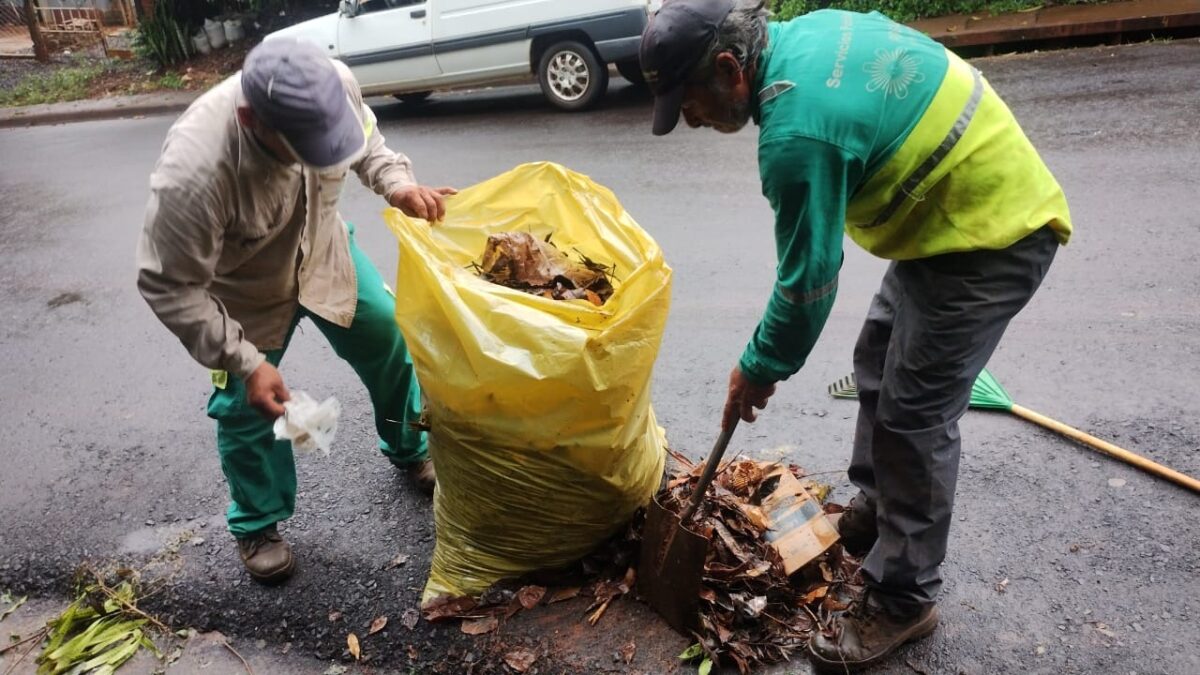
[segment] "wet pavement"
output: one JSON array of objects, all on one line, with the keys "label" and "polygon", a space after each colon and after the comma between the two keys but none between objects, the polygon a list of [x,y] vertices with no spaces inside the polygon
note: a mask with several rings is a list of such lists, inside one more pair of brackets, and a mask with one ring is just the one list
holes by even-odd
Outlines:
[{"label": "wet pavement", "polygon": [[[133,252],[145,204],[147,176],[171,119],[153,118],[0,131],[0,429],[0,586],[52,603],[68,596],[71,572],[83,561],[143,561],[166,547],[179,550],[163,567],[171,583],[147,605],[173,625],[225,633],[261,673],[325,673],[333,664],[376,673],[491,672],[509,647],[537,646],[540,673],[685,672],[673,658],[687,645],[632,599],[619,600],[594,629],[583,622],[583,606],[567,603],[518,616],[497,634],[472,640],[451,626],[404,628],[397,618],[419,600],[433,539],[430,508],[375,451],[366,393],[310,325],[299,332],[282,366],[290,387],[342,400],[344,420],[333,456],[300,458],[298,512],[284,529],[299,555],[300,572],[286,587],[265,590],[248,582],[222,523],[226,494],[205,409],[209,377],[156,321],[134,289]],[[1200,112],[1195,74],[1200,42],[1186,41],[983,59],[975,62],[1007,100],[1067,191],[1078,230],[1035,299],[1013,324],[990,366],[1017,401],[1192,475],[1200,475],[1200,209]],[[903,651],[882,673],[1200,673],[1199,497],[1001,414],[970,412],[963,422],[964,454],[938,634]],[[686,131],[658,140],[648,134],[649,102],[615,79],[603,109],[579,116],[552,112],[533,89],[437,97],[419,109],[379,99],[377,113],[391,146],[409,153],[425,183],[467,186],[526,161],[558,161],[612,188],[632,215],[659,241],[676,272],[671,318],[655,373],[655,407],[674,447],[697,458],[712,444],[726,379],[768,297],[774,266],[770,210],[759,192],[753,132],[732,136]],[[784,385],[758,423],[739,432],[733,449],[757,458],[785,458],[815,471],[841,471],[848,460],[855,405],[828,399],[825,385],[849,372],[852,343],[885,264],[848,245],[839,296],[825,333],[805,369]],[[354,184],[343,199],[343,213],[386,278],[394,274],[395,242],[378,217],[383,201]],[[390,615],[389,627],[364,641],[365,666],[345,662],[345,634]],[[638,647],[629,667],[615,655],[631,639]],[[809,672],[802,657],[775,672]],[[381,569],[400,552],[411,556],[402,568]],[[841,501],[850,495],[840,475],[832,473]],[[236,661],[207,672],[235,672]]]}]

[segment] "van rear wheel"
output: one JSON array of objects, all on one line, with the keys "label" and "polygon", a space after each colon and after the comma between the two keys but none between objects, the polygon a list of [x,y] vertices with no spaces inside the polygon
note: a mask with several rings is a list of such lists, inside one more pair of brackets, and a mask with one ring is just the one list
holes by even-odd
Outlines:
[{"label": "van rear wheel", "polygon": [[555,106],[568,111],[579,111],[592,106],[605,92],[608,82],[608,71],[590,47],[577,41],[563,41],[550,46],[542,55],[538,66],[539,83],[545,97]]}]

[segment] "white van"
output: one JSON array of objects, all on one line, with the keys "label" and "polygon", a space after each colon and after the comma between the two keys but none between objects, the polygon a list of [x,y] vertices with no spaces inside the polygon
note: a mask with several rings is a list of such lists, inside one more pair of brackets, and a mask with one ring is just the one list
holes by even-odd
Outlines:
[{"label": "white van", "polygon": [[649,14],[662,0],[342,0],[339,12],[292,26],[270,35],[308,39],[351,67],[366,95],[390,94],[410,103],[424,100],[432,91],[527,82],[536,77],[548,101],[565,110],[581,110],[595,103],[608,87],[608,64],[614,64],[623,77],[640,84],[642,80],[637,49]]}]

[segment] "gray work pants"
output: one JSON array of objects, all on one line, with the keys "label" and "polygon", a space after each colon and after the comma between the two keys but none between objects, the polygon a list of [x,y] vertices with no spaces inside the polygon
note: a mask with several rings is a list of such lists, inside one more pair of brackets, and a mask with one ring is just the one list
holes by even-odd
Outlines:
[{"label": "gray work pants", "polygon": [[933,603],[942,584],[938,566],[945,558],[960,457],[959,419],[967,410],[972,385],[994,351],[1011,318],[1023,308],[1039,286],[1059,246],[1052,229],[1044,227],[1006,249],[956,253],[891,264],[871,305],[855,349],[854,362],[860,405],[849,476],[875,511],[879,537],[863,564],[864,576],[880,601],[902,611]]}]

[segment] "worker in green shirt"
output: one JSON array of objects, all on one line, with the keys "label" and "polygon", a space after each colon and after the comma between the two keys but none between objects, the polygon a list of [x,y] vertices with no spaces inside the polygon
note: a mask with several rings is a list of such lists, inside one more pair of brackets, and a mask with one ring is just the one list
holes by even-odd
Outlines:
[{"label": "worker in green shirt", "polygon": [[775,213],[778,276],[766,310],[731,376],[723,424],[754,420],[780,382],[799,371],[812,349],[833,305],[843,253],[843,234],[891,264],[871,305],[853,354],[860,404],[849,477],[860,490],[837,525],[845,548],[864,557],[862,571],[869,587],[862,601],[836,620],[833,632],[815,635],[809,649],[817,666],[838,671],[872,665],[906,642],[931,634],[938,622],[939,565],[945,557],[960,454],[958,421],[967,409],[971,387],[1011,320],[1031,298],[1072,229],[1067,204],[1061,189],[1001,99],[977,70],[922,34],[879,15],[826,10],[770,25],[759,0],[669,0],[648,24],[641,45],[641,66],[655,96],[654,134],[669,134],[681,115],[689,125],[733,134],[752,120],[759,128],[758,151],[762,188]]}]

